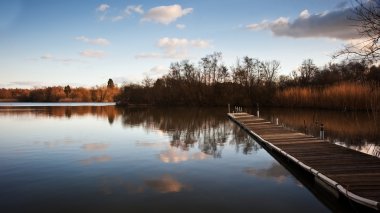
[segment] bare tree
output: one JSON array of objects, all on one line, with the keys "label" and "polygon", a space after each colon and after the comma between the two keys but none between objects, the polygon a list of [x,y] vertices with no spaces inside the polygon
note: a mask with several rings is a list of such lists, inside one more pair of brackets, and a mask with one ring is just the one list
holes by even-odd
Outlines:
[{"label": "bare tree", "polygon": [[181,78],[181,64],[179,62],[175,62],[170,64],[169,72],[168,76],[173,79],[178,80],[182,79]]},{"label": "bare tree", "polygon": [[364,60],[369,62],[374,63],[380,59],[380,48],[379,44],[380,34],[380,0],[355,0],[357,5],[352,8],[353,14],[349,19],[353,21],[358,30],[358,32],[361,37],[360,41],[345,46],[345,48],[337,52],[333,57],[334,58],[345,55],[348,58],[359,60]]},{"label": "bare tree", "polygon": [[219,66],[217,73],[217,82],[220,83],[226,83],[229,79],[229,75],[228,68],[224,65],[220,65],[222,66]]},{"label": "bare tree", "polygon": [[268,61],[262,62],[263,72],[262,77],[263,75],[263,79],[266,83],[271,85],[276,79],[278,71],[280,68],[280,62],[276,60],[271,60],[273,61]]},{"label": "bare tree", "polygon": [[215,52],[202,58],[201,59],[200,63],[199,61],[200,69],[203,70],[203,74],[204,82],[207,84],[212,84],[216,82],[217,75],[218,69],[220,65],[218,64],[221,62],[222,58],[222,53],[220,52]]},{"label": "bare tree", "polygon": [[304,86],[304,85],[308,85],[310,83],[318,69],[314,63],[312,59],[307,59],[303,61],[301,66],[298,69],[299,77],[299,83]]},{"label": "bare tree", "polygon": [[198,80],[197,77],[197,72],[195,66],[187,60],[183,60],[181,63],[182,68],[181,68],[183,73],[182,75],[184,76],[184,80],[189,83],[193,83]]},{"label": "bare tree", "polygon": [[148,76],[144,76],[146,77],[142,80],[142,83],[145,88],[149,88],[153,86],[153,84],[154,80]]}]

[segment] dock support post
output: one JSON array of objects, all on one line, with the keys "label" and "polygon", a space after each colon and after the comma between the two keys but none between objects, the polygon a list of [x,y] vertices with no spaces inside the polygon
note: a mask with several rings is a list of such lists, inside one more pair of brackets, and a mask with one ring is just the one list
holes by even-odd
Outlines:
[{"label": "dock support post", "polygon": [[279,120],[280,119],[276,118],[276,125],[279,125]]},{"label": "dock support post", "polygon": [[228,104],[228,113],[230,113],[230,104]]},{"label": "dock support post", "polygon": [[321,122],[320,127],[320,139],[323,140],[324,140],[324,126]]},{"label": "dock support post", "polygon": [[259,106],[258,102],[257,105],[257,117],[260,117]]}]

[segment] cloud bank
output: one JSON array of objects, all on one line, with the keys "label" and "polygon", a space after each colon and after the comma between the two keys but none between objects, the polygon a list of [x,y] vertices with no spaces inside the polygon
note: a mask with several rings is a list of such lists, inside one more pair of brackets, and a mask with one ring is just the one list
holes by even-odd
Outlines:
[{"label": "cloud bank", "polygon": [[352,8],[339,8],[341,9],[315,14],[310,14],[308,10],[302,11],[296,19],[292,20],[286,17],[280,17],[273,21],[269,21],[265,20],[259,23],[255,23],[246,25],[247,29],[255,31],[264,30],[268,30],[272,32],[274,36],[283,36],[297,38],[313,38],[324,37],[345,40],[349,40],[359,38],[359,35],[354,25],[353,21],[348,18],[353,16]]}]

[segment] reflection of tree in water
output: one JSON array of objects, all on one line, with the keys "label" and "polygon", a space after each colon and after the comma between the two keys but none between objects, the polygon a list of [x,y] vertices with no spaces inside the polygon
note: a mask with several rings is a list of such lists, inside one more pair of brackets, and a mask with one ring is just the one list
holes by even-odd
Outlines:
[{"label": "reflection of tree in water", "polygon": [[72,114],[72,112],[71,108],[67,107],[65,110],[65,115],[67,118],[71,118]]},{"label": "reflection of tree in water", "polygon": [[232,130],[233,131],[232,138],[230,142],[230,144],[236,144],[236,151],[239,152],[240,150],[241,149],[244,154],[250,154],[253,152],[255,152],[261,148],[259,144],[249,135],[240,127],[236,125],[235,124]]},{"label": "reflection of tree in water", "polygon": [[[249,154],[258,149],[259,147],[251,137],[233,123],[227,119],[225,109],[215,108],[171,108],[167,109],[159,108],[151,108],[143,110],[137,109],[129,109],[124,111],[122,119],[124,126],[132,126],[141,125],[145,128],[150,130],[155,129],[165,132],[171,136],[171,146],[187,151],[196,145],[203,152],[216,158],[221,157],[223,148],[227,142],[230,144],[236,145],[236,151],[241,151],[245,154]],[[233,137],[228,141],[229,136]]]},{"label": "reflection of tree in water", "polygon": [[46,117],[67,118],[71,118],[74,116],[85,116],[90,115],[98,117],[104,117],[108,118],[109,122],[112,123],[116,118],[120,116],[121,110],[113,106],[40,106],[36,107],[0,107],[0,115],[5,116],[24,116],[29,115],[37,117]]},{"label": "reflection of tree in water", "polygon": [[53,107],[20,107],[15,110],[15,108],[1,108],[0,115],[12,116],[25,115],[30,115],[38,117],[54,117],[71,119],[72,117],[86,116],[90,115],[105,119],[112,125],[116,119],[120,118],[123,125],[127,127],[141,126],[148,131],[154,131],[159,130],[164,132],[171,137],[170,143],[172,147],[176,147],[182,150],[187,151],[195,146],[204,153],[216,157],[221,157],[222,150],[226,143],[235,145],[237,153],[241,151],[245,154],[249,154],[258,149],[258,146],[253,139],[249,136],[240,128],[227,119],[225,108],[129,108],[120,108],[113,106],[57,106]]}]

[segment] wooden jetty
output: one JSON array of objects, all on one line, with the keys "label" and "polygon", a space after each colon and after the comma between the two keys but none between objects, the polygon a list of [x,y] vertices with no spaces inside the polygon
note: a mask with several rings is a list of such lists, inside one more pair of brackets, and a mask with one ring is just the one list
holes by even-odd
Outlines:
[{"label": "wooden jetty", "polygon": [[316,182],[337,196],[344,196],[351,200],[376,210],[380,210],[380,159],[374,156],[369,155],[340,146],[331,143],[314,137],[285,128],[258,117],[245,113],[228,113],[229,118],[233,120],[250,134],[259,140],[265,147],[290,160],[313,175]]}]

